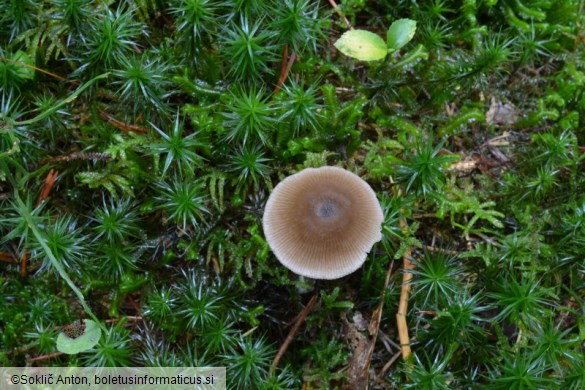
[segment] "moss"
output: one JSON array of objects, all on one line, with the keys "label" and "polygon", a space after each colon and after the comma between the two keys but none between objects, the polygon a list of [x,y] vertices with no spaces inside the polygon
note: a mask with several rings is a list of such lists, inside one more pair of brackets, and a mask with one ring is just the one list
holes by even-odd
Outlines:
[{"label": "moss", "polygon": [[[383,290],[388,267],[411,249],[415,260],[408,322],[414,359],[384,367],[397,351],[396,311],[402,274],[395,263],[381,313],[380,334],[371,358],[371,386],[427,388],[499,387],[584,387],[585,256],[585,99],[584,6],[581,0],[426,1],[342,1],[337,13],[325,2],[289,0],[268,5],[267,1],[137,0],[130,8],[111,1],[64,0],[22,1],[0,1],[0,295],[0,364],[5,365],[228,365],[229,388],[317,388],[340,388],[355,381],[347,376],[356,344],[346,337],[350,328],[364,337]],[[279,181],[307,166],[342,165],[370,182],[384,209],[383,240],[375,246],[363,268],[342,280],[318,282],[302,279],[280,266],[265,241],[261,221],[266,198]],[[413,40],[379,62],[363,63],[341,55],[332,45],[348,28],[341,15],[356,27],[384,37],[392,20],[411,19],[418,23]],[[60,328],[90,317],[102,326],[102,338],[94,349],[75,355],[52,355]],[[272,359],[313,290],[320,298],[274,372],[269,369]]]}]

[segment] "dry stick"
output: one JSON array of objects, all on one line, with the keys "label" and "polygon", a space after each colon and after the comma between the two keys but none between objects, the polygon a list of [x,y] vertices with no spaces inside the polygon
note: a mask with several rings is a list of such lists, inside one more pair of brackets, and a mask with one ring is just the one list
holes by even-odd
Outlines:
[{"label": "dry stick", "polygon": [[[129,325],[134,322],[140,321],[144,320],[142,316],[126,316],[122,317],[128,322],[124,326]],[[61,330],[74,329],[79,327],[79,325],[77,324],[71,324],[69,325],[56,326],[51,329],[57,330]],[[121,318],[114,318],[112,319],[107,319],[103,322],[107,324],[112,323],[116,324],[114,323],[119,322]]]},{"label": "dry stick", "polygon": [[291,329],[284,342],[280,348],[271,365],[270,372],[273,373],[282,357],[286,351],[289,345],[298,331],[301,325],[304,321],[307,316],[310,312],[317,301],[318,297],[315,293],[305,307],[298,316],[296,321],[294,325]]},{"label": "dry stick", "polygon": [[125,132],[129,132],[132,131],[138,133],[148,133],[148,129],[144,127],[136,125],[127,124],[115,118],[103,110],[99,110],[100,116],[109,123],[121,130]]},{"label": "dry stick", "polygon": [[27,271],[27,267],[29,258],[29,254],[27,250],[25,250],[21,258],[21,262],[20,273],[21,277],[26,277],[28,273]]},{"label": "dry stick", "polygon": [[338,15],[344,22],[348,27],[351,31],[352,30],[354,29],[350,22],[348,20],[343,13],[336,3],[335,0],[329,0],[330,5],[331,5]]},{"label": "dry stick", "polygon": [[285,44],[283,50],[283,55],[281,63],[281,67],[279,77],[276,88],[275,87],[274,94],[278,93],[286,77],[285,74],[286,70],[286,66],[288,59],[288,44]]},{"label": "dry stick", "polygon": [[[285,57],[283,59],[283,63],[281,69],[281,73],[279,77],[278,83],[274,91],[274,94],[278,93],[282,87],[287,78],[296,59],[296,54],[293,50],[287,62]],[[284,56],[287,56],[288,50],[287,46],[285,46]]]},{"label": "dry stick", "polygon": [[377,379],[378,381],[382,379],[383,378],[385,374],[395,362],[403,352],[399,351],[397,353],[393,355],[391,359],[386,363],[377,377]]},{"label": "dry stick", "polygon": [[13,256],[8,253],[2,252],[0,252],[0,261],[8,263],[18,263],[18,259],[17,261]]},{"label": "dry stick", "polygon": [[455,250],[450,250],[442,248],[438,248],[434,246],[427,245],[423,245],[424,248],[431,252],[442,253],[448,254],[454,256],[459,254],[459,252]]},{"label": "dry stick", "polygon": [[55,357],[59,356],[63,354],[63,352],[54,352],[54,353],[43,355],[30,359],[29,362],[44,360],[54,357]]},{"label": "dry stick", "polygon": [[8,58],[0,57],[0,60],[10,62],[35,70],[53,77],[58,79],[62,81],[70,82],[71,83],[78,84],[78,82],[75,82],[69,81],[62,77],[50,72],[44,70],[39,68],[25,63],[20,61],[13,60]]},{"label": "dry stick", "polygon": [[[408,302],[411,286],[410,282],[413,275],[410,271],[416,267],[414,263],[410,261],[412,250],[410,245],[403,256],[403,284],[402,282],[398,311],[396,315],[398,332],[403,359],[407,360],[411,354],[410,341],[406,317],[408,309]],[[405,221],[401,218],[400,225],[404,234],[408,234],[408,227]]]},{"label": "dry stick", "polygon": [[37,206],[43,201],[47,199],[58,177],[59,172],[52,169],[51,168],[45,179],[45,181],[40,194],[37,200]]},{"label": "dry stick", "polygon": [[369,366],[375,345],[376,340],[378,335],[384,304],[386,291],[393,271],[394,265],[394,260],[393,258],[388,269],[381,294],[380,299],[378,306],[374,311],[372,315],[372,319],[368,328],[368,330],[371,336],[371,343],[370,343],[367,357],[366,372]]},{"label": "dry stick", "polygon": [[68,155],[66,155],[53,157],[49,157],[42,160],[37,164],[42,165],[49,163],[62,162],[64,161],[67,162],[78,159],[85,160],[111,160],[112,156],[105,153],[93,152],[87,152],[89,153],[81,152],[74,152]]}]

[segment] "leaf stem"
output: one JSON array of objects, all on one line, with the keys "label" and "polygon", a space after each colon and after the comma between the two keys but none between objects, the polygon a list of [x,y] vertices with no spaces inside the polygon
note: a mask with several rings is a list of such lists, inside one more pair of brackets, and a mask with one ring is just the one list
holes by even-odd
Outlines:
[{"label": "leaf stem", "polygon": [[56,258],[40,233],[35,224],[31,215],[28,211],[27,207],[20,197],[17,191],[15,191],[14,196],[17,203],[20,209],[20,213],[22,217],[26,222],[40,245],[41,245],[47,256],[51,262],[52,266],[56,269],[59,274],[67,283],[79,300],[81,305],[88,315],[101,327],[103,331],[107,331],[105,327],[101,322],[94,314],[87,304],[82,293],[77,287],[66,272],[61,263]]}]

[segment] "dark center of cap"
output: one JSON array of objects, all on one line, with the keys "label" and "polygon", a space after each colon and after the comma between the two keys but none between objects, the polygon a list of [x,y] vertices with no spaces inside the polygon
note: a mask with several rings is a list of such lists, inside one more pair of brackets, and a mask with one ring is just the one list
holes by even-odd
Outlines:
[{"label": "dark center of cap", "polygon": [[337,216],[338,210],[338,204],[330,199],[326,199],[321,201],[316,205],[315,210],[316,215],[323,220],[329,220],[333,219]]}]

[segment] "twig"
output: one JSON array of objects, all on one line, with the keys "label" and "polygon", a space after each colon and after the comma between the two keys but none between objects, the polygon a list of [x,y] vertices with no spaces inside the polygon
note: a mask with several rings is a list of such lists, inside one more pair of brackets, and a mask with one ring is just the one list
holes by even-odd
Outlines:
[{"label": "twig", "polygon": [[45,360],[50,358],[59,356],[63,354],[63,352],[54,352],[54,353],[43,355],[33,358],[29,360],[31,362],[36,361]]},{"label": "twig", "polygon": [[[309,385],[310,385],[311,381],[310,380],[306,382],[304,380],[303,383],[301,390],[307,390]],[[307,363],[305,372],[311,369],[312,367],[312,361],[310,358],[308,362]]]},{"label": "twig", "polygon": [[309,301],[305,307],[300,313],[297,318],[294,325],[291,329],[284,342],[280,348],[271,365],[270,372],[273,373],[294,337],[307,316],[310,312],[317,301],[318,297],[315,293]]},{"label": "twig", "polygon": [[[400,349],[400,346],[394,341],[386,334],[381,330],[380,329],[379,333],[382,337],[383,341],[389,344],[393,347],[397,349]],[[391,352],[390,350],[389,352]]]},{"label": "twig", "polygon": [[73,81],[69,81],[62,77],[55,74],[39,68],[25,63],[23,62],[3,57],[0,57],[0,60],[14,63],[43,73],[60,80],[75,84],[80,84],[77,82]]},{"label": "twig", "polygon": [[387,272],[380,298],[380,301],[377,308],[374,311],[372,315],[373,319],[370,323],[368,330],[372,338],[371,351],[370,351],[368,360],[370,360],[373,352],[373,347],[377,338],[379,331],[380,322],[384,304],[386,291],[393,271],[394,265],[394,258],[391,262]]},{"label": "twig", "polygon": [[345,16],[335,1],[336,0],[329,0],[329,2],[330,4],[338,15],[348,27],[351,30],[355,29],[353,27],[349,21]]},{"label": "twig", "polygon": [[21,257],[21,262],[20,273],[21,277],[25,278],[27,275],[27,268],[29,257],[30,257],[28,252],[26,249]]},{"label": "twig", "polygon": [[448,254],[454,256],[459,254],[459,252],[455,250],[451,250],[442,248],[440,248],[430,245],[423,245],[424,248],[431,252],[442,253]]},{"label": "twig", "polygon": [[[466,233],[464,237],[465,237],[466,245],[468,251],[472,251],[474,248],[472,241],[468,233]],[[466,224],[467,222],[467,217],[465,220]]]},{"label": "twig", "polygon": [[386,373],[395,362],[400,356],[402,353],[402,351],[398,351],[397,353],[393,355],[391,359],[386,363],[380,372],[377,377],[378,382],[379,381],[383,378]]},{"label": "twig", "polygon": [[288,58],[288,45],[285,45],[283,53],[283,57],[281,66],[281,70],[278,81],[277,85],[274,91],[274,94],[278,93],[282,87],[288,76],[296,58],[296,53],[292,50],[291,53],[290,58]]},{"label": "twig", "polygon": [[[398,311],[396,315],[398,331],[403,360],[407,360],[411,354],[410,341],[406,317],[408,309],[408,302],[411,286],[410,282],[413,275],[410,271],[416,267],[414,263],[410,261],[412,250],[410,245],[403,256],[403,284],[402,282]],[[408,234],[408,227],[405,221],[401,218],[400,225],[404,234]]]},{"label": "twig", "polygon": [[44,184],[37,200],[37,205],[38,205],[43,201],[47,199],[58,177],[58,171],[56,171],[52,169],[51,168],[45,179]]},{"label": "twig", "polygon": [[39,166],[47,163],[60,162],[64,161],[68,162],[70,161],[79,159],[84,160],[111,160],[111,156],[105,153],[93,152],[83,153],[85,152],[75,152],[68,155],[52,157],[45,158],[39,162]]},{"label": "twig", "polygon": [[368,332],[370,337],[366,338],[364,344],[361,349],[356,349],[352,355],[348,370],[348,387],[354,389],[367,389],[369,376],[369,368],[379,331],[385,299],[386,292],[394,267],[394,260],[392,260],[388,269],[382,290],[380,296],[379,304],[375,309],[372,314],[370,323],[368,327]]},{"label": "twig", "polygon": [[474,232],[475,235],[481,238],[487,242],[497,247],[501,247],[502,245],[490,237],[480,232]]},{"label": "twig", "polygon": [[[104,320],[104,323],[108,324],[112,323],[114,324],[121,320],[122,318],[129,324],[143,320],[143,316],[124,316],[120,318],[116,318],[108,319]],[[56,326],[51,329],[58,330],[66,330],[79,328],[80,324],[68,324],[70,325],[66,325]]]},{"label": "twig", "polygon": [[132,131],[138,133],[144,134],[149,132],[147,128],[136,125],[127,124],[117,119],[110,115],[106,112],[102,110],[99,110],[100,116],[109,123],[121,130],[125,132],[129,132]]},{"label": "twig", "polygon": [[18,263],[18,261],[14,259],[14,258],[11,254],[4,252],[0,252],[0,261],[8,263]]}]

